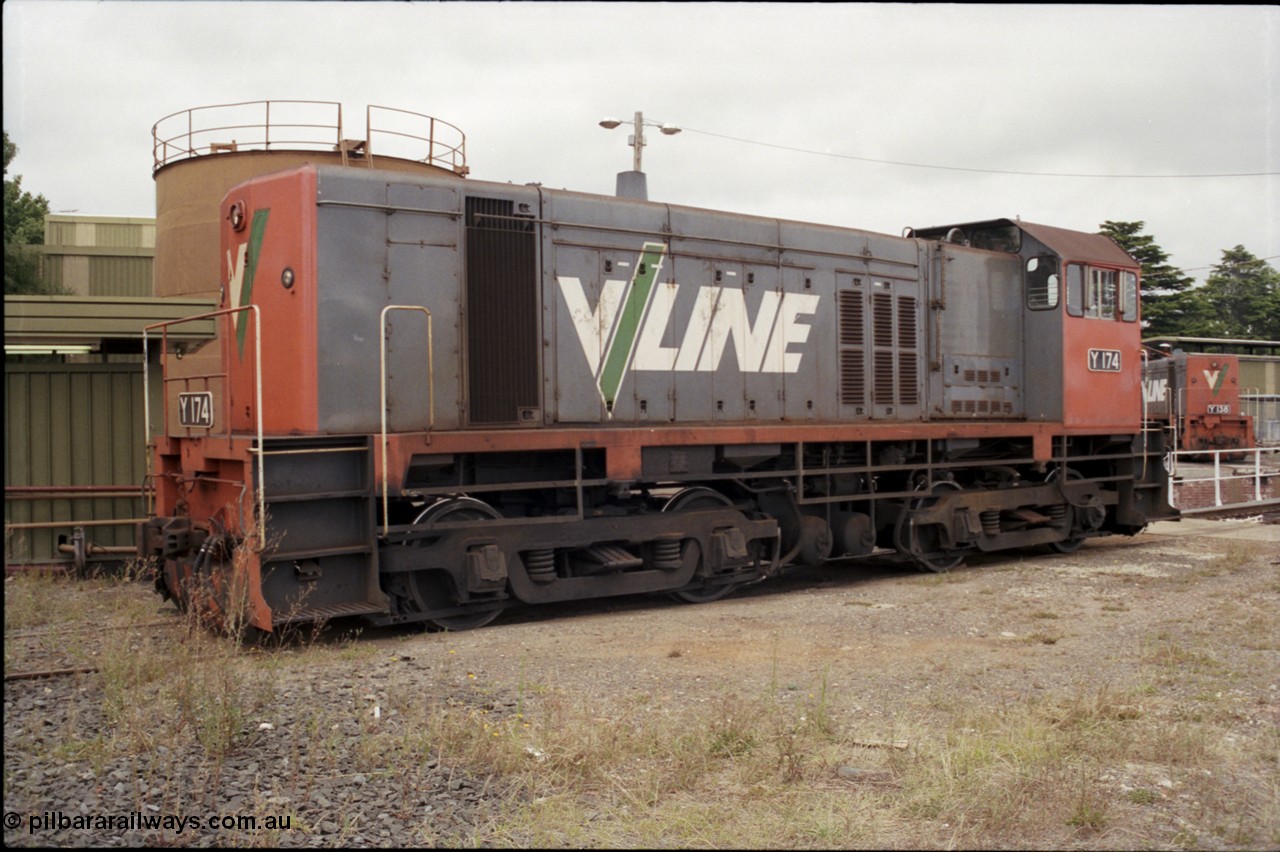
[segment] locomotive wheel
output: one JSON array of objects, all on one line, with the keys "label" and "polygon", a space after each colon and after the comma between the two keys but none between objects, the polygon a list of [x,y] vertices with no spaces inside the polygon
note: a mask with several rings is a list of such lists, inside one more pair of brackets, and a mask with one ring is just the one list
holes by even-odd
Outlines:
[{"label": "locomotive wheel", "polygon": [[[895,526],[894,543],[898,552],[911,558],[919,568],[936,573],[944,573],[964,562],[965,554],[961,551],[951,551],[943,549],[937,525],[931,524],[918,526],[910,522],[912,510],[924,507],[931,498],[922,497],[909,500],[906,509],[900,513]],[[960,486],[953,481],[941,480],[934,483],[931,494],[949,490],[960,490]]]},{"label": "locomotive wheel", "polygon": [[[1048,546],[1055,552],[1066,554],[1074,553],[1081,548],[1085,540],[1085,536],[1076,536],[1055,542],[1050,542]],[[1067,481],[1083,479],[1083,474],[1069,467],[1066,472]],[[1052,482],[1056,480],[1059,468],[1056,468],[1049,472],[1045,479],[1046,482]],[[1068,504],[1068,515],[1072,520],[1074,526],[1074,509]]]},{"label": "locomotive wheel", "polygon": [[[669,499],[662,509],[663,512],[677,512],[713,508],[722,508],[732,506],[732,502],[719,492],[707,487],[690,487],[679,492]],[[681,602],[697,604],[710,602],[723,598],[735,588],[736,584],[732,583],[706,588],[699,579],[680,589],[668,592],[669,597]],[[696,558],[700,558],[700,553],[695,552],[699,545],[695,542],[686,544],[686,554],[691,547],[695,551],[692,555]]]},{"label": "locomotive wheel", "polygon": [[[452,522],[501,518],[501,514],[484,502],[472,498],[458,497],[439,501],[427,508],[414,519],[414,523]],[[425,611],[454,605],[451,583],[446,573],[439,571],[421,571],[410,574],[409,585],[415,602]],[[480,628],[492,622],[500,612],[500,608],[467,614],[429,619],[427,623],[441,630],[458,631]]]}]

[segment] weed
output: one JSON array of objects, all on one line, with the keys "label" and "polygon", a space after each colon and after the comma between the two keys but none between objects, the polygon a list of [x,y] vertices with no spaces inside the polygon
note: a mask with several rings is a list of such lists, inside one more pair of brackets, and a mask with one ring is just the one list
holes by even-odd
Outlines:
[{"label": "weed", "polygon": [[1029,634],[1023,638],[1023,641],[1029,644],[1036,644],[1055,645],[1063,636],[1042,631],[1038,631]]}]

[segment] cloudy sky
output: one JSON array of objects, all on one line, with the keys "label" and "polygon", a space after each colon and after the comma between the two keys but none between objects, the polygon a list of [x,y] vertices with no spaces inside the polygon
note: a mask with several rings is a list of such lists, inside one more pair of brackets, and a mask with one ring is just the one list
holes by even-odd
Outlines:
[{"label": "cloudy sky", "polygon": [[152,127],[160,118],[195,106],[293,98],[341,102],[346,126],[362,128],[369,104],[431,114],[464,130],[472,179],[525,182],[610,194],[618,172],[632,168],[627,125],[608,132],[596,123],[605,116],[669,123],[686,129],[675,137],[648,131],[643,164],[653,200],[883,231],[1005,216],[1090,231],[1106,220],[1141,220],[1177,266],[1200,278],[1235,244],[1268,259],[1280,256],[1280,7],[1253,6],[535,3],[81,2],[77,0],[9,0],[3,4],[4,127],[20,150],[12,167],[26,190],[47,196],[54,212],[152,217]]}]

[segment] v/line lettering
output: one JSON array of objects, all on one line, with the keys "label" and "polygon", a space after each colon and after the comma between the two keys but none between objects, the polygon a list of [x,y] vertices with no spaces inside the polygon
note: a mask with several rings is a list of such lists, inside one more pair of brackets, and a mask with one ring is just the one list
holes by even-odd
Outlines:
[{"label": "v/line lettering", "polygon": [[646,242],[631,280],[604,280],[594,309],[590,305],[581,278],[560,276],[556,279],[585,357],[606,403],[612,405],[627,371],[713,372],[720,368],[731,340],[738,370],[744,373],[798,373],[804,354],[789,347],[807,343],[812,326],[803,320],[818,313],[819,295],[771,290],[764,292],[754,318],[750,317],[743,289],[708,285],[697,289],[689,319],[676,347],[664,345],[682,285],[657,280],[666,257],[666,245]]}]

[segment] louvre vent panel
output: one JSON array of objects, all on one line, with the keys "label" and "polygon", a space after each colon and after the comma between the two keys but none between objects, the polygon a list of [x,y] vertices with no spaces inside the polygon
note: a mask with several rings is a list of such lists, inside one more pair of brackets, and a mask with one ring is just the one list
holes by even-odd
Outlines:
[{"label": "louvre vent panel", "polygon": [[908,296],[900,296],[898,300],[898,336],[897,345],[902,349],[916,349],[917,343],[916,299]]},{"label": "louvre vent panel", "polygon": [[864,313],[862,298],[862,294],[854,291],[841,291],[838,295],[840,346],[864,346],[864,331],[863,327]]},{"label": "louvre vent panel", "polygon": [[891,348],[894,344],[893,297],[888,293],[875,293],[872,297],[873,325],[873,343],[876,348]]},{"label": "louvre vent panel", "polygon": [[874,403],[878,405],[893,405],[895,401],[894,389],[895,385],[895,360],[893,351],[876,351],[874,355]]},{"label": "louvre vent panel", "polygon": [[841,405],[864,405],[866,398],[865,375],[865,360],[864,353],[860,351],[845,351],[840,353],[840,369],[841,373],[840,398]]},{"label": "louvre vent panel", "polygon": [[840,354],[841,405],[862,406],[868,404],[878,407],[872,416],[912,416],[903,408],[914,408],[921,404],[919,383],[921,379],[917,296],[892,292],[888,282],[876,282],[877,291],[846,290],[837,292]]},{"label": "louvre vent panel", "polygon": [[467,269],[466,314],[468,338],[468,380],[471,423],[512,423],[520,421],[521,411],[539,411],[540,391],[538,372],[539,340],[537,323],[538,305],[535,232],[531,217],[516,217],[512,200],[467,197],[466,255]]},{"label": "louvre vent panel", "polygon": [[837,292],[837,305],[839,329],[840,404],[846,406],[863,406],[867,404],[865,335],[865,296],[861,291],[843,290]]},{"label": "louvre vent panel", "polygon": [[918,371],[916,353],[903,351],[899,353],[899,371],[898,375],[899,395],[898,401],[900,405],[915,405],[919,404],[918,383]]}]

